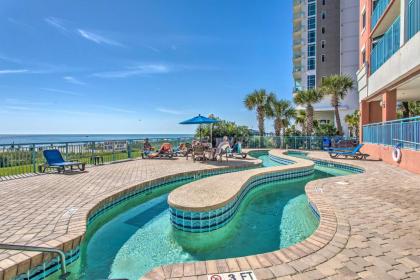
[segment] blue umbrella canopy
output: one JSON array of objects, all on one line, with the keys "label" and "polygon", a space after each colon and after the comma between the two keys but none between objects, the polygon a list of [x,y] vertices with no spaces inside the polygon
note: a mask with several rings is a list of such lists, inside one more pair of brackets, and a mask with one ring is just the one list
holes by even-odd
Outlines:
[{"label": "blue umbrella canopy", "polygon": [[219,122],[219,121],[215,119],[209,118],[202,116],[199,113],[199,115],[193,118],[186,120],[182,122],[179,123],[181,124],[210,124]]}]

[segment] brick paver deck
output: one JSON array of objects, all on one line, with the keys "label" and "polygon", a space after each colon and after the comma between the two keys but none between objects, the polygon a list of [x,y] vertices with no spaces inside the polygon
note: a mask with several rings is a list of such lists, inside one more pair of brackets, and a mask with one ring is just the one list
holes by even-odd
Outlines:
[{"label": "brick paver deck", "polygon": [[[309,183],[306,188],[308,196],[316,205],[321,213],[321,225],[310,238],[292,247],[259,255],[222,260],[170,265],[156,268],[145,277],[151,279],[171,278],[207,279],[207,274],[244,270],[253,270],[259,279],[420,279],[420,176],[391,166],[381,162],[371,161],[337,160],[364,168],[366,172],[361,174],[323,179]],[[183,160],[140,160],[103,166],[89,169],[87,173],[71,175],[59,175],[53,174],[0,182],[0,242],[53,246],[71,247],[81,241],[76,238],[84,233],[87,212],[100,201],[132,186],[166,175],[218,167],[215,163],[204,164],[188,162]],[[42,262],[46,255],[6,251],[1,251],[0,256],[0,280],[6,279]],[[312,152],[310,156],[327,159],[326,153]],[[230,166],[239,163],[230,161]]]},{"label": "brick paver deck", "polygon": [[[218,162],[195,163],[191,160],[181,158],[172,160],[165,159],[145,160],[137,160],[105,165],[87,169],[87,172],[62,174],[48,174],[12,180],[0,181],[0,243],[20,244],[51,247],[58,247],[66,251],[77,246],[85,232],[87,215],[98,203],[127,189],[135,187],[144,182],[181,173],[217,168],[236,167],[257,164],[257,160],[233,160]],[[26,272],[30,267],[34,267],[50,257],[51,255],[26,252],[0,250],[0,280],[7,280],[18,274]]]},{"label": "brick paver deck", "polygon": [[[207,274],[232,272],[243,270],[253,270],[259,280],[268,279],[420,279],[420,176],[391,166],[382,162],[347,160],[335,160],[364,168],[366,173],[341,177],[334,177],[311,182],[305,187],[308,196],[317,206],[321,214],[320,226],[314,234],[305,241],[285,249],[253,256],[203,262],[169,265],[156,268],[143,278],[150,279],[188,279],[207,280]],[[325,152],[310,152],[311,157],[330,160]]]}]

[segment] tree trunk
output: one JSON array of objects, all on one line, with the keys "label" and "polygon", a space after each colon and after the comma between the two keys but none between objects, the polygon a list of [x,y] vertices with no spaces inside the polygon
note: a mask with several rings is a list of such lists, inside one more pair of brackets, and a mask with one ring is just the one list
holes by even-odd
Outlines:
[{"label": "tree trunk", "polygon": [[312,135],[313,131],[313,116],[314,110],[312,105],[310,104],[308,104],[306,112],[307,116],[306,114],[306,134],[308,135]]},{"label": "tree trunk", "polygon": [[338,105],[337,103],[334,107],[336,123],[337,125],[338,134],[341,136],[343,135],[343,131],[340,118],[339,113]]},{"label": "tree trunk", "polygon": [[402,101],[403,112],[402,110],[403,116],[403,118],[408,118],[410,117],[409,102],[404,101],[403,103]]},{"label": "tree trunk", "polygon": [[274,122],[275,135],[278,137],[281,135],[282,123],[281,119],[277,118],[276,118]]},{"label": "tree trunk", "polygon": [[264,121],[265,117],[264,110],[260,108],[258,108],[257,111],[257,117],[259,133],[260,136],[264,136],[265,132],[264,125]]}]

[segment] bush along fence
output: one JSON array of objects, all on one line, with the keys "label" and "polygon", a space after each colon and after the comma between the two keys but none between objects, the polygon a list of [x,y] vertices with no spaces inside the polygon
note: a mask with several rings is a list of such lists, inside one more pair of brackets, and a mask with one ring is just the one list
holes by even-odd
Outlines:
[{"label": "bush along fence", "polygon": [[243,148],[275,148],[290,149],[313,150],[323,150],[323,143],[326,138],[330,139],[330,140],[334,139],[336,142],[343,139],[346,140],[352,140],[356,142],[358,141],[357,138],[342,137],[328,136],[262,136],[264,137],[257,136],[253,136],[243,140]]},{"label": "bush along fence", "polygon": [[[35,173],[39,172],[39,166],[44,164],[45,160],[43,156],[43,151],[47,149],[58,149],[62,154],[65,160],[70,161],[77,161],[89,164],[107,163],[121,160],[132,159],[140,157],[143,149],[144,139],[131,139],[129,140],[118,140],[75,142],[46,143],[10,144],[0,144],[0,177],[7,176],[30,173]],[[162,143],[168,142],[175,146],[183,142],[191,142],[193,138],[177,138],[163,139],[148,139],[154,148],[159,148]]]}]

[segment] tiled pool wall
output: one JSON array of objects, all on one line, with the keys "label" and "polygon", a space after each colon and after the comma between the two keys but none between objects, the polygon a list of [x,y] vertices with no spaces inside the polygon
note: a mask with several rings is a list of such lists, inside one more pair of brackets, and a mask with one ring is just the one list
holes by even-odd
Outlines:
[{"label": "tiled pool wall", "polygon": [[274,156],[270,154],[269,155],[270,160],[271,160],[282,165],[288,165],[296,163],[295,161],[288,159],[275,156]]},{"label": "tiled pool wall", "polygon": [[[200,212],[186,211],[170,207],[171,219],[172,225],[177,229],[188,232],[199,233],[214,231],[222,227],[232,220],[238,209],[241,202],[250,191],[265,183],[284,180],[306,176],[313,174],[314,170],[312,169],[306,169],[301,171],[285,171],[257,176],[248,181],[240,194],[239,194],[227,204],[221,208],[206,212]],[[309,160],[313,161],[316,165],[328,167],[345,170],[355,173],[364,173],[363,169],[348,164],[338,163],[326,160],[322,160],[306,157],[306,153],[298,152],[291,152],[303,155]],[[295,163],[295,161],[275,156],[270,154],[270,159],[285,165]],[[320,217],[318,210],[312,202],[308,201],[310,208],[318,220]],[[261,153],[265,153],[267,151],[261,151]]]},{"label": "tiled pool wall", "polygon": [[241,192],[225,205],[223,207],[209,211],[198,212],[186,211],[170,207],[170,211],[171,223],[176,229],[187,232],[198,233],[208,232],[216,230],[222,227],[232,220],[234,216],[238,211],[240,205],[243,200],[251,191],[260,186],[267,183],[309,176],[314,173],[314,168],[303,168],[296,170],[290,170],[267,173],[255,176],[250,178]]},{"label": "tiled pool wall", "polygon": [[317,159],[307,156],[307,153],[300,151],[296,151],[292,150],[287,152],[287,154],[291,156],[295,155],[295,156],[299,155],[302,159],[303,158],[313,161],[316,165],[327,167],[335,168],[348,171],[355,173],[363,173],[365,169],[348,164],[335,162],[333,161]]},{"label": "tiled pool wall", "polygon": [[[53,274],[61,269],[61,265],[59,257],[55,257],[49,261],[45,262],[41,265],[35,267],[26,272],[15,277],[14,280],[40,280],[44,279]],[[65,253],[66,261],[66,265],[69,265],[74,262],[79,258],[80,254],[80,245],[75,248],[70,250]]]},{"label": "tiled pool wall", "polygon": [[[141,184],[137,187],[133,189],[105,200],[106,202],[99,203],[99,206],[95,207],[88,216],[87,227],[88,227],[97,219],[108,211],[117,206],[132,199],[136,198],[142,195],[150,193],[152,191],[170,184],[184,181],[200,179],[206,177],[256,168],[258,165],[253,166],[233,168],[224,168],[208,170],[203,170],[180,175],[176,175]],[[28,271],[13,278],[13,280],[39,280],[46,279],[47,277],[60,270],[61,267],[58,256],[51,260],[33,268]],[[80,255],[80,246],[65,252],[66,260],[66,264],[69,265],[78,259]]]}]

